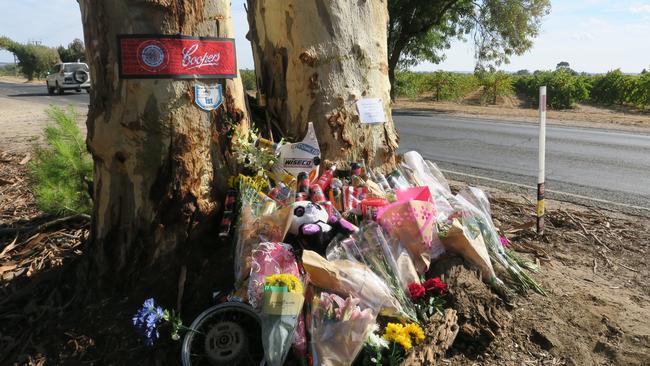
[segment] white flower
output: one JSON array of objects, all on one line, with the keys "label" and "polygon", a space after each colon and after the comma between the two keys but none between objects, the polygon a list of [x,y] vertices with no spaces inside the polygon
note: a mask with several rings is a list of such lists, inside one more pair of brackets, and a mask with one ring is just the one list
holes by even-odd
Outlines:
[{"label": "white flower", "polygon": [[373,348],[376,349],[389,348],[389,342],[378,335],[379,329],[379,325],[375,323],[370,326],[371,328],[367,340],[366,338],[366,343]]}]

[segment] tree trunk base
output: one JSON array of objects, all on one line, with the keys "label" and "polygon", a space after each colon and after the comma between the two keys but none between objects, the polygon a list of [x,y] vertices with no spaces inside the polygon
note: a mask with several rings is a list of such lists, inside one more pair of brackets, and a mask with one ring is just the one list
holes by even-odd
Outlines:
[{"label": "tree trunk base", "polygon": [[425,332],[427,337],[424,343],[417,347],[412,349],[406,356],[402,365],[437,365],[444,357],[447,351],[453,343],[459,331],[457,311],[450,309],[446,309],[444,314],[436,314],[430,318],[429,323],[426,327]]}]

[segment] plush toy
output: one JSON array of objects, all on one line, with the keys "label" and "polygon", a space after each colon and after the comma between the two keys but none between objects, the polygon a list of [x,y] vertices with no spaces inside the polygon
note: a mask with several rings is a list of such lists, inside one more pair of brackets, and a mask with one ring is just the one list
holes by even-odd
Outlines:
[{"label": "plush toy", "polygon": [[313,250],[323,255],[328,244],[336,235],[341,234],[348,236],[359,229],[346,220],[329,214],[321,205],[307,201],[298,201],[293,204],[293,215],[289,231],[297,245],[303,248]]}]

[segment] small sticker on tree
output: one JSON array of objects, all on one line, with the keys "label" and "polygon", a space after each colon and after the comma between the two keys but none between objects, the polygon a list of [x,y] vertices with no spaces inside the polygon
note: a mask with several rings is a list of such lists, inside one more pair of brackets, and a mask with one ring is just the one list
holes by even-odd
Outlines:
[{"label": "small sticker on tree", "polygon": [[211,85],[204,85],[196,83],[195,86],[195,103],[202,109],[207,111],[211,111],[217,109],[221,105],[223,101],[222,92],[222,88],[221,84]]},{"label": "small sticker on tree", "polygon": [[383,102],[381,98],[365,98],[357,101],[357,106],[361,123],[385,123],[387,118],[383,106]]}]

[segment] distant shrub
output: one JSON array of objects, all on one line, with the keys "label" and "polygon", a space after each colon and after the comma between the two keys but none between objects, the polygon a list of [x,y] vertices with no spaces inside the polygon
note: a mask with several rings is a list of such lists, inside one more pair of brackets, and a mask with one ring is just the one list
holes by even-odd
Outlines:
[{"label": "distant shrub", "polygon": [[535,71],[532,76],[520,76],[515,80],[514,85],[516,89],[534,101],[536,106],[539,102],[539,88],[542,86],[547,86],[547,107],[554,109],[564,109],[571,108],[578,102],[585,100],[589,97],[590,82],[589,77],[577,75],[569,70],[561,68],[554,71]]},{"label": "distant shrub", "polygon": [[478,82],[474,75],[443,71],[427,72],[396,71],[395,90],[395,95],[413,99],[419,97],[428,92],[432,94],[433,99],[437,101],[448,100],[456,100],[465,96],[478,88]]},{"label": "distant shrub", "polygon": [[240,75],[245,90],[255,91],[257,90],[256,81],[255,71],[254,70],[244,69],[240,69]]},{"label": "distant shrub", "polygon": [[90,213],[92,207],[90,194],[87,187],[92,178],[93,163],[89,154],[86,149],[85,141],[76,123],[76,114],[71,107],[67,112],[57,107],[53,107],[47,112],[53,123],[44,128],[45,145],[34,146],[34,158],[29,166],[31,187],[39,207],[42,211],[53,214]]},{"label": "distant shrub", "polygon": [[593,101],[609,105],[610,104],[615,104],[622,105],[628,102],[633,102],[633,92],[635,85],[635,77],[633,76],[623,74],[618,68],[617,70],[609,71],[607,74],[595,77],[591,93],[591,98]]},{"label": "distant shrub", "polygon": [[428,74],[428,80],[426,80],[426,84],[428,91],[432,92],[433,97],[436,101],[445,100],[457,100],[464,97],[477,89],[479,83],[477,79],[474,75],[442,71],[437,71],[432,73]]},{"label": "distant shrub", "polygon": [[503,71],[490,72],[486,71],[477,71],[475,75],[479,83],[483,88],[484,93],[482,97],[482,102],[486,103],[497,104],[497,98],[510,95],[513,93],[512,77]]},{"label": "distant shrub", "polygon": [[16,75],[20,71],[18,67],[16,65],[12,64],[7,64],[0,67],[0,76],[12,76]]},{"label": "distant shrub", "polygon": [[631,98],[631,102],[637,106],[646,109],[650,108],[650,73],[646,72],[636,77],[634,81],[634,85]]},{"label": "distant shrub", "polygon": [[410,71],[396,71],[394,87],[395,89],[395,96],[404,97],[412,99],[419,97],[426,89],[426,82],[423,74]]}]

